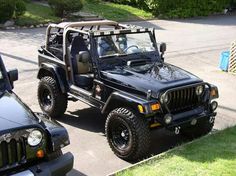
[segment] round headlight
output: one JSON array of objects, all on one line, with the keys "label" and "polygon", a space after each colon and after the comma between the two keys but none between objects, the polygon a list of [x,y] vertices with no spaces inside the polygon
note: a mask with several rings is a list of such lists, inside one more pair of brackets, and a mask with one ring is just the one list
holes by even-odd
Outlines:
[{"label": "round headlight", "polygon": [[31,131],[28,137],[27,141],[30,146],[36,146],[40,144],[42,140],[43,136],[41,131],[37,130],[33,130],[32,133]]},{"label": "round headlight", "polygon": [[204,88],[202,85],[201,86],[197,86],[196,89],[196,95],[200,96],[203,92]]},{"label": "round headlight", "polygon": [[162,104],[164,103],[168,103],[169,101],[169,95],[167,94],[163,94],[160,99],[160,100]]}]

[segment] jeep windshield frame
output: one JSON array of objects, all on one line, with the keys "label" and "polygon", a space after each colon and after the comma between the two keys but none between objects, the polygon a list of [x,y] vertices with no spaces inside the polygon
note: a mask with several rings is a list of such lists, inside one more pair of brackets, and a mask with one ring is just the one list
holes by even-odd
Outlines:
[{"label": "jeep windshield frame", "polygon": [[[96,48],[96,52],[100,60],[101,59],[105,59],[110,57],[125,56],[131,55],[134,54],[139,55],[137,54],[142,54],[142,55],[146,53],[158,52],[157,45],[151,31],[141,31],[143,32],[137,31],[134,32],[125,30],[123,31],[128,31],[126,32],[122,32],[123,30],[119,33],[118,33],[107,35],[100,35],[94,36],[94,40]],[[103,52],[107,49],[111,51],[105,52],[107,53]]]},{"label": "jeep windshield frame", "polygon": [[[68,48],[70,44],[68,37],[70,33],[79,33],[83,35],[87,35],[89,39],[90,49],[90,56],[93,66],[93,70],[99,75],[103,68],[101,61],[104,62],[99,57],[97,52],[95,38],[97,36],[108,35],[120,33],[120,34],[137,33],[143,33],[148,32],[156,50],[153,52],[139,53],[139,55],[146,55],[148,58],[150,55],[155,56],[155,62],[159,60],[159,53],[156,41],[155,32],[155,28],[145,28],[134,26],[130,26],[107,20],[102,20],[100,21],[90,21],[80,22],[68,23],[64,22],[59,24],[52,24],[48,26],[46,34],[46,41],[44,50],[48,51],[49,43],[49,37],[51,33],[51,29],[56,28],[63,31],[63,40],[62,45],[63,55],[62,59],[57,61],[64,64],[66,72],[66,76],[68,80],[73,80],[73,73],[71,70],[71,62],[69,58],[70,53],[68,53]],[[127,56],[118,56],[119,58],[124,57],[131,57],[138,54],[131,54]],[[112,58],[118,58],[116,56]]]},{"label": "jeep windshield frame", "polygon": [[[141,60],[145,60],[149,62],[158,62],[160,60],[160,56],[155,36],[155,29],[143,28],[129,28],[127,29],[123,29],[107,31],[98,31],[90,33],[91,38],[91,42],[97,59],[96,58],[96,63],[99,70],[103,70],[107,68],[107,67],[111,68],[111,65],[116,66],[124,66],[126,65],[128,61],[135,60],[138,58]],[[97,49],[97,37],[111,36],[116,35],[131,35],[134,34],[139,34],[143,35],[144,34],[148,34],[150,38],[150,44],[152,44],[154,49],[151,51],[138,52],[134,53],[124,54],[115,54],[102,57],[99,56]]]}]

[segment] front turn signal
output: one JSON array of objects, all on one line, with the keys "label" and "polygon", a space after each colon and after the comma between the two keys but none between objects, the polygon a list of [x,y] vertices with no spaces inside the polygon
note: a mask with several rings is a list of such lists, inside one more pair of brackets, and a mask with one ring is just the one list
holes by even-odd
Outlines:
[{"label": "front turn signal", "polygon": [[43,150],[41,149],[37,151],[36,156],[38,158],[43,158],[44,156],[45,155]]},{"label": "front turn signal", "polygon": [[160,109],[160,104],[158,103],[153,104],[151,105],[151,109],[152,111],[156,111]]},{"label": "front turn signal", "polygon": [[211,99],[219,98],[218,88],[214,86],[213,88],[212,86],[210,93]]},{"label": "front turn signal", "polygon": [[217,95],[216,90],[214,89],[212,90],[211,91],[211,96],[214,97]]}]

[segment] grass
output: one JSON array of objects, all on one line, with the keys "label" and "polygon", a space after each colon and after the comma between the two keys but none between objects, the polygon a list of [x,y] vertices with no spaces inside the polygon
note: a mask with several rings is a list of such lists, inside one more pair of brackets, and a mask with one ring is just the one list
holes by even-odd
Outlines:
[{"label": "grass", "polygon": [[120,176],[167,176],[165,175],[172,176],[236,176],[236,127],[233,127],[202,138],[185,145],[176,148],[162,155],[155,157],[148,161],[134,167],[118,173],[115,175]]},{"label": "grass", "polygon": [[20,17],[16,20],[16,24],[20,26],[26,26],[39,24],[51,22],[59,22],[60,20],[61,19],[55,16],[50,8],[50,7],[43,6],[38,4],[31,3],[27,3],[26,5],[26,9],[27,9],[24,15]]},{"label": "grass", "polygon": [[[85,12],[97,15],[104,18],[117,21],[127,21],[149,19],[153,18],[152,14],[136,8],[126,5],[117,4],[113,3],[94,0],[85,0],[84,7],[82,11],[83,12]],[[50,7],[45,6],[38,4],[36,4],[31,2],[26,4],[26,9],[27,9],[24,15],[20,17],[16,20],[16,24],[20,26],[24,26],[35,25],[44,23],[53,22],[57,23],[57,22],[61,21],[61,19],[55,16],[52,11]]]},{"label": "grass", "polygon": [[118,4],[96,0],[86,0],[82,11],[85,12],[92,13],[98,15],[107,19],[118,21],[124,21],[141,20],[149,19],[153,18],[153,15],[149,12],[147,12],[143,10],[126,5]]}]

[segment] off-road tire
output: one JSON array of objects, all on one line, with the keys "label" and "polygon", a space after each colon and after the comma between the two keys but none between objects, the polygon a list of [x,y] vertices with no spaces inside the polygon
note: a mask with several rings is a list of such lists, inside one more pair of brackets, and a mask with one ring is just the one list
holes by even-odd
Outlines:
[{"label": "off-road tire", "polygon": [[[109,113],[109,114],[106,121],[105,129],[108,143],[113,152],[119,157],[125,160],[130,161],[134,161],[140,159],[141,159],[147,155],[150,147],[150,131],[148,125],[148,123],[144,118],[137,115],[131,110],[127,108],[118,108]],[[119,149],[115,144],[113,137],[112,130],[114,130],[114,125],[118,123],[117,122],[126,124],[128,128],[127,128],[129,132],[129,141],[127,145],[128,147],[123,150]]]},{"label": "off-road tire", "polygon": [[214,125],[214,122],[212,123],[209,122],[209,120],[205,120],[201,122],[196,124],[195,126],[191,126],[187,128],[183,129],[180,130],[181,135],[190,139],[198,138],[207,134],[211,131]]},{"label": "off-road tire", "polygon": [[[65,112],[66,111],[68,102],[66,94],[62,93],[58,87],[56,80],[54,78],[47,76],[41,79],[38,86],[38,101],[41,108],[46,114],[53,118],[57,118],[63,115]],[[43,93],[46,91],[48,91],[51,97],[51,102],[49,106],[46,106],[44,102],[43,101]]]}]

